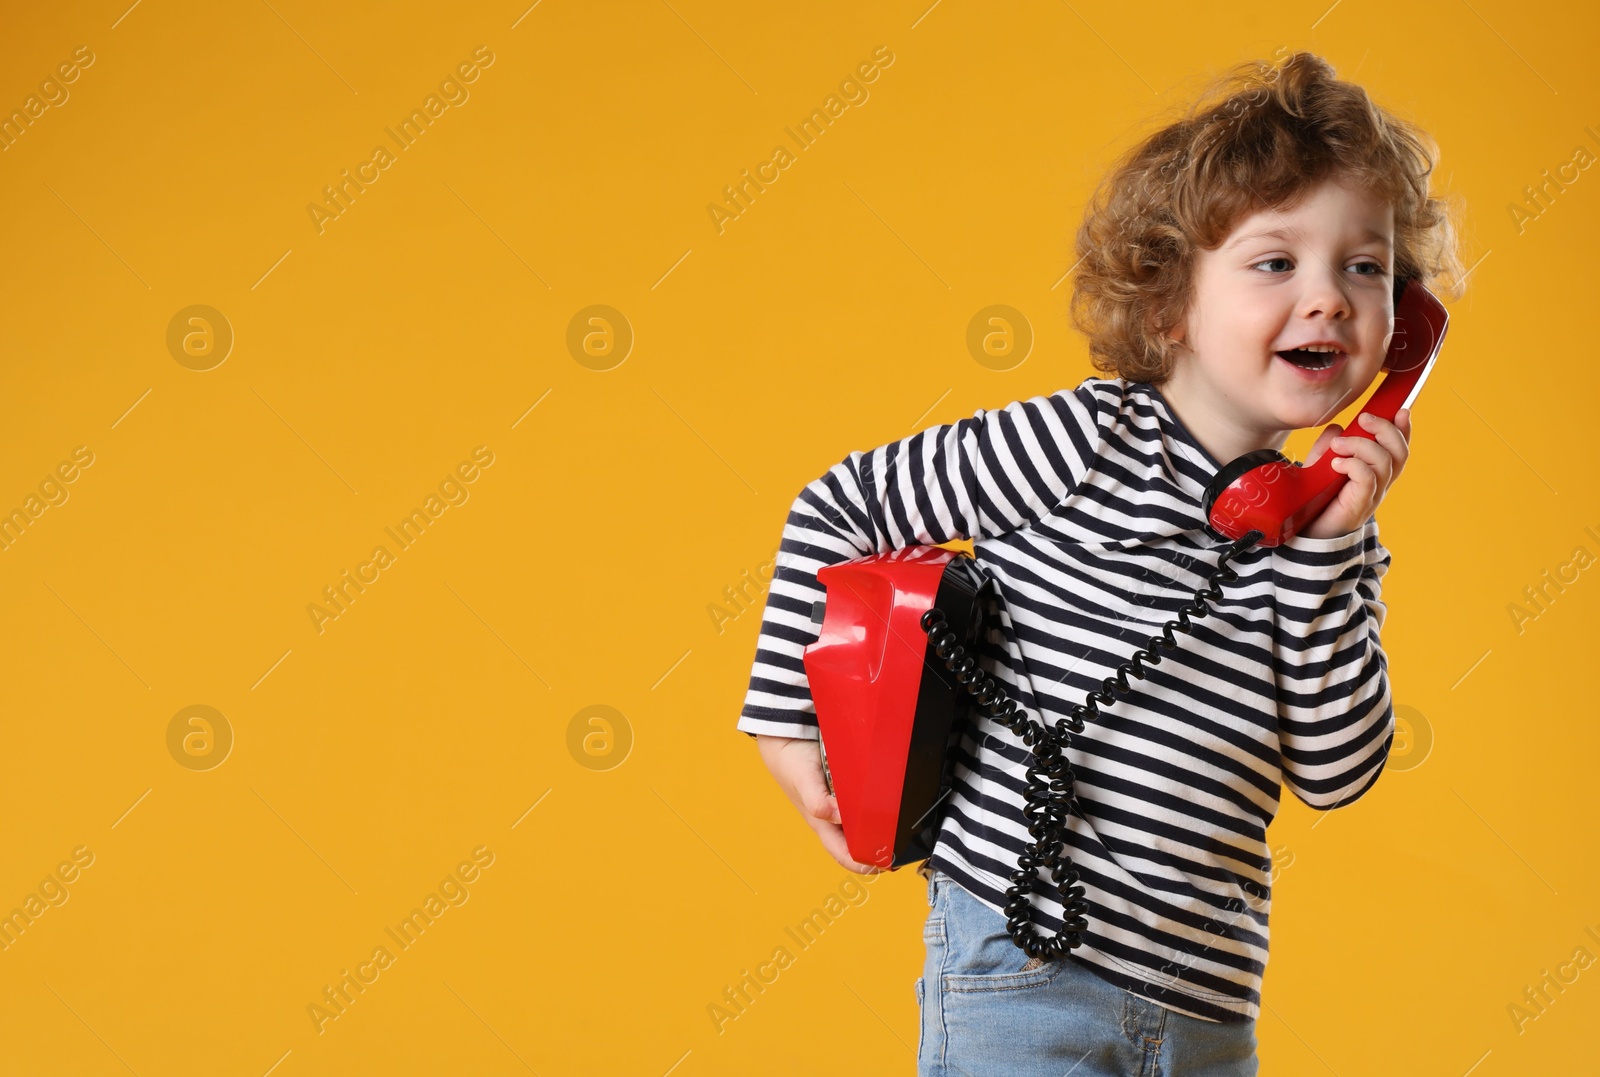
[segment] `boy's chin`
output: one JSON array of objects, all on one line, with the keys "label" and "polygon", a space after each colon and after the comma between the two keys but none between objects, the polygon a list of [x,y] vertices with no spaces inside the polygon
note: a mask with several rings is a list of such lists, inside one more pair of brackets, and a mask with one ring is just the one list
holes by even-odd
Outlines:
[{"label": "boy's chin", "polygon": [[1348,379],[1338,379],[1321,386],[1296,385],[1276,393],[1272,413],[1281,426],[1286,429],[1297,430],[1323,426],[1332,422],[1345,407],[1361,395],[1360,391],[1352,392]]},{"label": "boy's chin", "polygon": [[1334,421],[1341,408],[1337,407],[1339,396],[1331,394],[1322,399],[1313,398],[1281,401],[1278,407],[1273,409],[1273,417],[1280,430],[1293,431],[1322,427]]}]

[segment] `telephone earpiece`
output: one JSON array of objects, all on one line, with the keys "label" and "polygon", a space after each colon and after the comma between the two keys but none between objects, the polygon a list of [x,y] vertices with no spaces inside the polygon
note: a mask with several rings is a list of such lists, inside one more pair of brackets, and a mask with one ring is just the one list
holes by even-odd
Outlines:
[{"label": "telephone earpiece", "polygon": [[[1332,461],[1341,454],[1326,450],[1311,466],[1302,466],[1275,450],[1265,449],[1244,454],[1221,468],[1206,489],[1203,504],[1210,530],[1223,538],[1236,540],[1253,530],[1261,533],[1260,545],[1273,547],[1291,538],[1335,497],[1347,477],[1332,469]],[[1411,405],[1435,363],[1448,325],[1448,314],[1437,298],[1419,281],[1400,278],[1395,282],[1395,327],[1383,366],[1384,379],[1362,410],[1393,421],[1398,411]],[[1342,431],[1344,437],[1374,437],[1355,419]]]}]

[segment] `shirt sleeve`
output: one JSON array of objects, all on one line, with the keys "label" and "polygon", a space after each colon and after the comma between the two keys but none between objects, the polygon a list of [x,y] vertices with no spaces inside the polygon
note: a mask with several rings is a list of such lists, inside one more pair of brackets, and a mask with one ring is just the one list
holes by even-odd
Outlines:
[{"label": "shirt sleeve", "polygon": [[820,634],[811,618],[813,604],[826,596],[816,574],[821,567],[906,547],[994,537],[1029,526],[1053,509],[1082,478],[1099,438],[1097,397],[1086,382],[1075,389],[1014,402],[996,410],[978,409],[970,418],[930,428],[867,452],[855,451],[801,491],[788,511],[770,584],[749,685],[737,728],[744,733],[815,739],[819,735],[802,653]]},{"label": "shirt sleeve", "polygon": [[1375,515],[1349,535],[1315,539],[1296,536],[1274,549],[1273,577],[1277,614],[1274,660],[1282,772],[1285,783],[1305,804],[1319,811],[1351,804],[1376,783],[1388,756],[1394,736],[1394,718],[1387,662],[1379,636],[1387,611],[1380,597],[1381,582],[1391,563],[1391,554],[1379,541]]}]

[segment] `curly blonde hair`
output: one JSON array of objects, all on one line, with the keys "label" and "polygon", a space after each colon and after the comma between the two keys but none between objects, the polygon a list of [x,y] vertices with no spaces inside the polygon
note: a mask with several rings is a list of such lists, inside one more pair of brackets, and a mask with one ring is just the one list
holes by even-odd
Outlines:
[{"label": "curly blonde hair", "polygon": [[1430,197],[1428,180],[1439,154],[1431,136],[1373,103],[1361,86],[1336,79],[1331,64],[1310,52],[1295,52],[1279,64],[1247,60],[1212,81],[1185,111],[1122,155],[1092,194],[1076,237],[1078,264],[1071,301],[1072,324],[1088,338],[1092,366],[1109,375],[1158,385],[1172,373],[1175,343],[1168,335],[1181,324],[1189,302],[1197,251],[1216,249],[1242,218],[1261,208],[1286,208],[1325,180],[1338,179],[1375,192],[1395,206],[1394,268],[1397,281],[1417,279],[1457,300],[1465,290],[1452,201]]}]

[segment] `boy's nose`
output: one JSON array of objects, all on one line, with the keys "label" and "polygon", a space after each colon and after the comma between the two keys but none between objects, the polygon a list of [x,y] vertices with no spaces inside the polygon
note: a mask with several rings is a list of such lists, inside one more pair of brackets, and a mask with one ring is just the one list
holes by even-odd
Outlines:
[{"label": "boy's nose", "polygon": [[1304,285],[1297,304],[1297,315],[1304,318],[1325,317],[1329,318],[1348,317],[1353,309],[1348,289],[1348,283],[1322,269],[1307,272],[1302,278]]}]

